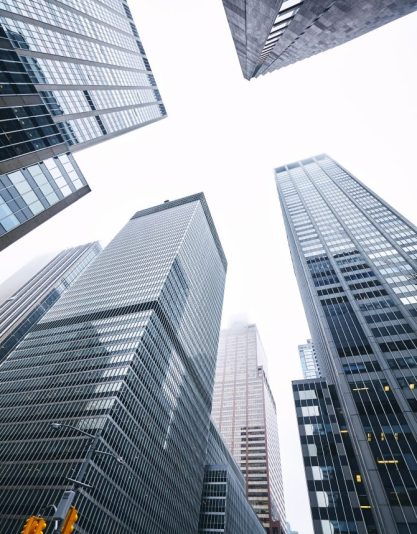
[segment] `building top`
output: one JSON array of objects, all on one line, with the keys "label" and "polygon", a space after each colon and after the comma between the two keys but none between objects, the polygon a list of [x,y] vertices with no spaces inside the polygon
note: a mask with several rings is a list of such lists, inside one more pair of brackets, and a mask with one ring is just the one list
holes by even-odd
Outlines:
[{"label": "building top", "polygon": [[222,246],[204,194],[205,193],[201,192],[196,194],[187,196],[173,201],[166,200],[161,204],[148,208],[139,211],[134,214],[131,219],[135,219],[153,214],[182,205],[198,201],[200,202],[206,217],[208,223],[225,270],[227,270],[227,260]]},{"label": "building top", "polygon": [[275,172],[278,174],[284,172],[286,172],[291,169],[307,164],[312,163],[315,161],[319,161],[325,159],[332,159],[330,160],[335,161],[325,153],[323,153],[304,159],[295,161],[275,168]]}]

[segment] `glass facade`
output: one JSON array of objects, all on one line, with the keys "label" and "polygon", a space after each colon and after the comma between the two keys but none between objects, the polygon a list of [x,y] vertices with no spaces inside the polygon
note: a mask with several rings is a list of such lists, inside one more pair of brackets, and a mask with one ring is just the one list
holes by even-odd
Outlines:
[{"label": "glass facade", "polygon": [[224,6],[244,77],[248,80],[281,68],[346,42],[416,10],[417,0],[404,0],[400,2],[364,0],[360,2],[348,2],[341,0],[279,0],[275,1],[261,0],[254,2],[247,0],[223,0]]},{"label": "glass facade", "polygon": [[377,531],[395,534],[412,534],[417,532],[417,403],[415,385],[417,381],[417,228],[328,156],[321,155],[277,168],[276,176],[292,257],[321,370],[328,383],[336,388],[358,463],[362,481],[367,492]]},{"label": "glass facade", "polygon": [[213,401],[212,417],[229,449],[236,460],[245,477],[247,497],[268,534],[285,532],[285,510],[279,446],[276,406],[268,382],[265,354],[255,325],[235,324],[231,328],[221,332],[219,345]]},{"label": "glass facade", "polygon": [[65,250],[54,257],[50,262],[0,305],[0,365],[11,350],[23,339],[26,334],[52,306],[99,254],[101,250],[100,244],[96,242]]},{"label": "glass facade", "polygon": [[201,504],[198,534],[212,533],[231,534],[265,534],[264,529],[246,498],[245,483],[242,474],[215,427],[211,423],[209,436]]},{"label": "glass facade", "polygon": [[[78,490],[75,502],[80,518],[75,531],[85,534],[94,534],[99,531],[137,533],[169,532],[173,534],[194,534],[198,527],[210,419],[211,403],[226,270],[226,261],[203,194],[199,194],[138,212],[98,257],[92,266],[84,272],[7,357],[0,369],[0,519],[8,531],[18,531],[26,517],[41,510],[48,514],[48,505],[57,502],[87,461],[83,482],[89,485]],[[52,421],[70,425],[57,432],[51,425]],[[94,451],[87,451],[91,439],[79,431],[94,435]],[[111,454],[124,459],[118,463]]]},{"label": "glass facade", "polygon": [[15,171],[0,175],[0,251],[27,233],[32,229],[91,191],[72,155],[68,153],[60,155]]},{"label": "glass facade", "polygon": [[66,0],[62,3],[51,0],[1,0],[0,5],[0,59],[1,63],[0,108],[0,170],[14,170],[69,150],[76,150],[160,119],[167,115],[130,10],[125,0],[106,2],[99,0]]},{"label": "glass facade", "polygon": [[298,350],[303,373],[305,379],[316,378],[320,378],[321,376],[316,353],[314,345],[310,339],[308,339],[306,344],[300,345],[298,346]]},{"label": "glass facade", "polygon": [[362,480],[362,476],[356,459],[334,386],[330,386],[323,380],[316,379],[293,382],[293,388],[310,503],[315,534],[376,533],[369,501]]}]

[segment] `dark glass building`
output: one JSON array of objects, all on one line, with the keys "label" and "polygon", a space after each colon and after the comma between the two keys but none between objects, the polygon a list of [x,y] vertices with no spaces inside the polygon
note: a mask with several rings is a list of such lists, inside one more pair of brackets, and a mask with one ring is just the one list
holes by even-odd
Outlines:
[{"label": "dark glass building", "polygon": [[[0,518],[2,526],[11,532],[18,531],[27,516],[39,512],[48,513],[48,505],[56,504],[73,479],[81,478],[80,467],[88,465],[75,501],[80,517],[75,532],[94,534],[101,531],[127,534],[167,532],[171,534],[195,534],[198,528],[210,419],[211,403],[226,270],[226,260],[203,194],[198,194],[140,211],[134,216],[99,256],[31,330],[0,366]],[[69,425],[55,429],[50,423]],[[93,442],[84,432],[94,436]]]},{"label": "dark glass building", "polygon": [[212,418],[245,477],[246,491],[248,499],[268,534],[278,534],[285,533],[286,524],[283,485],[281,468],[276,406],[268,381],[266,358],[256,326],[237,323],[230,328],[221,332],[219,346],[213,400]]},{"label": "dark glass building", "polygon": [[89,192],[90,188],[74,159],[70,153],[60,155],[12,172],[0,175],[0,251],[8,246],[27,233]]},{"label": "dark glass building", "polygon": [[[167,115],[148,60],[126,0],[65,0],[59,3],[52,0],[3,0],[0,4],[0,247],[5,247],[88,192],[89,188],[72,158],[70,153],[154,122]],[[41,186],[31,179],[31,170],[39,169],[59,197],[51,201]],[[15,171],[23,173],[26,181],[25,192],[30,202],[23,198],[12,177]],[[56,178],[68,186],[68,191],[63,195],[53,186]],[[44,169],[57,168],[52,177]],[[74,176],[69,178],[63,166],[68,168]]]},{"label": "dark glass building", "polygon": [[245,483],[242,474],[214,425],[211,423],[209,436],[203,488],[198,534],[214,533],[225,534],[265,534],[265,530],[256,515],[246,498]]},{"label": "dark glass building", "polygon": [[403,0],[399,3],[388,0],[354,2],[342,0],[261,0],[254,2],[248,0],[223,0],[224,6],[244,77],[248,80],[278,69],[344,43],[405,15],[417,9],[417,0]]},{"label": "dark glass building", "polygon": [[[334,422],[339,428],[345,449],[349,450],[346,440],[348,436],[352,447],[347,459],[355,484],[366,533],[413,534],[417,531],[417,400],[416,396],[417,372],[417,228],[342,167],[325,154],[276,168],[276,179],[295,271],[299,284],[323,380],[294,386],[296,393],[307,386],[315,389],[311,397],[297,397],[300,426],[313,425],[313,439],[316,432],[314,427],[330,408],[330,402],[320,402],[320,395],[330,396],[336,415]],[[357,516],[356,501],[352,501],[357,525],[340,529],[340,518],[324,517],[327,506],[317,506],[313,513],[327,521],[327,528],[339,528],[339,532],[362,532]],[[330,489],[327,498],[329,502],[335,502],[334,490]],[[325,461],[342,453],[326,455]]]},{"label": "dark glass building", "polygon": [[293,388],[308,491],[315,534],[356,533],[376,533],[369,500],[362,482],[362,477],[346,425],[334,387],[319,378],[293,382]]},{"label": "dark glass building", "polygon": [[[96,242],[62,251],[57,255],[15,292],[7,298],[4,302],[0,302],[0,365],[11,350],[23,339],[26,334],[41,318],[92,262],[102,250],[100,244]],[[5,284],[10,283],[6,280]]]}]

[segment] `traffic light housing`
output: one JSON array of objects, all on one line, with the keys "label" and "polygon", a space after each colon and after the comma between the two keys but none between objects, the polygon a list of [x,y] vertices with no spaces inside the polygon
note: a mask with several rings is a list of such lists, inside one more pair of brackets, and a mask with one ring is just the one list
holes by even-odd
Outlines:
[{"label": "traffic light housing", "polygon": [[42,517],[34,516],[30,516],[27,520],[21,532],[21,534],[43,534],[45,528],[46,528],[47,524],[45,521]]},{"label": "traffic light housing", "polygon": [[78,513],[77,509],[73,506],[71,506],[69,510],[62,526],[61,534],[71,534],[74,530],[76,521],[78,520]]},{"label": "traffic light housing", "polygon": [[46,528],[47,524],[45,520],[43,518],[39,517],[38,519],[37,517],[37,523],[33,531],[33,534],[44,534],[44,529]]}]

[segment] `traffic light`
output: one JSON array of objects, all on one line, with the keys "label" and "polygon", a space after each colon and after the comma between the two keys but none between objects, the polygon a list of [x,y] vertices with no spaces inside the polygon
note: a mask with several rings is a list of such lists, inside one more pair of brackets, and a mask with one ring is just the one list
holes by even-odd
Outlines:
[{"label": "traffic light", "polygon": [[43,534],[45,529],[47,525],[46,521],[42,518],[41,517],[37,518],[37,523],[33,531],[33,534]]},{"label": "traffic light", "polygon": [[68,512],[62,527],[61,534],[71,534],[74,530],[76,521],[78,520],[78,513],[76,508],[72,506],[71,506]]},{"label": "traffic light", "polygon": [[34,516],[30,516],[27,520],[25,524],[21,533],[22,534],[43,534],[44,529],[46,528],[47,524],[43,518],[42,517]]}]

